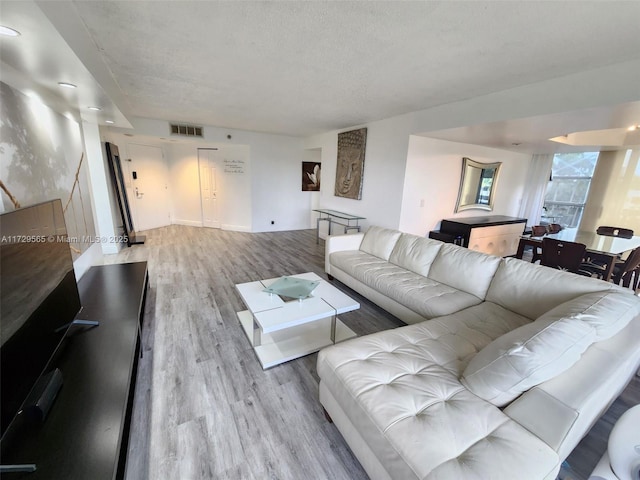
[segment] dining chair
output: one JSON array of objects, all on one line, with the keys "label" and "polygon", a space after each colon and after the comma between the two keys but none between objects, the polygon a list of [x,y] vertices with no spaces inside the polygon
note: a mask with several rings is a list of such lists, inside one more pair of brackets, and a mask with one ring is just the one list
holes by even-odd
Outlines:
[{"label": "dining chair", "polygon": [[586,245],[581,243],[564,241],[546,237],[542,241],[542,246],[541,265],[590,276],[590,273],[580,271],[580,269],[586,250]]},{"label": "dining chair", "polygon": [[[625,238],[632,238],[634,234],[633,230],[621,227],[599,226],[596,231],[597,235]],[[591,272],[601,277],[601,272],[606,271],[608,264],[598,259],[586,258],[582,268]],[[624,263],[619,254],[616,263]]]},{"label": "dining chair", "polygon": [[614,269],[617,264],[622,263],[622,259],[621,261],[620,258],[599,256],[594,258],[587,253],[585,258],[579,268],[582,271],[589,272],[593,276],[602,279],[604,278],[605,274],[608,270],[609,265],[612,261],[614,264]]},{"label": "dining chair", "polygon": [[547,226],[547,232],[550,233],[557,233],[561,231],[562,230],[562,226],[560,224],[552,223]]},{"label": "dining chair", "polygon": [[640,270],[640,247],[636,247],[629,255],[626,260],[615,265],[611,280],[616,284],[619,284],[622,280],[622,287],[631,287],[634,291],[637,290],[639,284]]},{"label": "dining chair", "polygon": [[[531,237],[541,237],[547,234],[548,230],[547,225],[536,225],[531,227]],[[541,260],[542,248],[538,246],[532,246],[532,252],[531,263],[535,263]]]},{"label": "dining chair", "polygon": [[634,236],[634,230],[620,227],[603,226],[599,226],[596,232],[598,235],[618,237],[626,238],[630,238]]},{"label": "dining chair", "polygon": [[532,231],[532,236],[536,237],[540,237],[545,235],[547,232],[547,226],[545,225],[537,225],[531,227]]}]

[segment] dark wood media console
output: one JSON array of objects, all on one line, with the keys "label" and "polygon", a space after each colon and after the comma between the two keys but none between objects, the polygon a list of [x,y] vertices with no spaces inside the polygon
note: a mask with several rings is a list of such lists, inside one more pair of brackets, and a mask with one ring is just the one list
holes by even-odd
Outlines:
[{"label": "dark wood media console", "polygon": [[36,471],[31,473],[6,473],[1,476],[6,479],[53,480],[119,479],[124,477],[132,403],[141,344],[140,339],[148,282],[147,262],[132,263],[92,267],[82,278],[78,285],[83,308],[76,318],[99,321],[100,325],[96,327],[72,325],[66,338],[52,361],[53,365],[61,370],[64,383],[45,421],[39,424],[26,423],[14,425],[2,441],[2,464],[36,464]]}]

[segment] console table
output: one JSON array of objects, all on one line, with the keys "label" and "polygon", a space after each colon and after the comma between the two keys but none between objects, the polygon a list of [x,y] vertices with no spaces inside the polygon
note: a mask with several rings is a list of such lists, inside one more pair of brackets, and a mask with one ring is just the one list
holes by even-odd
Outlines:
[{"label": "console table", "polygon": [[351,229],[357,230],[359,232],[361,228],[359,224],[359,220],[364,220],[364,217],[354,215],[329,209],[313,209],[312,211],[320,213],[317,219],[317,243],[319,243],[320,235],[320,221],[328,221],[328,235],[331,235],[331,230],[332,224],[338,224],[344,227],[344,233]]},{"label": "console table", "polygon": [[428,237],[451,243],[456,243],[470,249],[497,256],[511,256],[516,254],[520,237],[523,233],[527,220],[523,218],[495,215],[489,216],[446,219],[442,220],[440,229],[429,233]]},{"label": "console table", "polygon": [[77,284],[83,308],[76,318],[101,322],[98,327],[72,326],[52,361],[52,366],[61,369],[63,376],[63,385],[45,421],[37,426],[27,423],[13,427],[8,431],[2,443],[2,464],[36,464],[36,470],[31,473],[4,473],[2,479],[49,480],[108,480],[124,478],[129,429],[140,347],[140,338],[148,281],[147,262],[132,263],[91,267]]}]

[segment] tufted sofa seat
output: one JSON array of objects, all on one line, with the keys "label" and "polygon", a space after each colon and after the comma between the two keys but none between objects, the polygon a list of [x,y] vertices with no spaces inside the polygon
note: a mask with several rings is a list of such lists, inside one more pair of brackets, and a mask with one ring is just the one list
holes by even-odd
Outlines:
[{"label": "tufted sofa seat", "polygon": [[482,300],[474,295],[421,275],[369,254],[362,252],[337,252],[332,258],[332,267],[350,273],[354,278],[385,296],[394,299],[425,319],[448,314],[457,310],[479,304]]},{"label": "tufted sofa seat", "polygon": [[[470,478],[489,479],[497,466],[513,465],[535,473],[535,478],[552,478],[558,458],[553,450],[494,406],[471,393],[458,380],[469,358],[492,338],[479,330],[468,330],[464,322],[456,322],[461,334],[443,319],[426,322],[391,331],[384,335],[370,335],[357,342],[345,342],[322,354],[318,362],[318,372],[324,383],[321,401],[330,392],[378,458],[382,460],[389,477],[395,479],[415,479],[434,478],[457,479]],[[520,322],[515,318],[505,319],[503,328],[493,328],[493,336]],[[469,338],[471,331],[477,331],[481,340]]]},{"label": "tufted sofa seat", "polygon": [[326,271],[406,321],[413,324],[347,341],[320,351],[317,368],[320,379],[320,401],[372,479],[553,479],[567,455],[628,382],[640,364],[640,299],[615,285],[510,259],[503,259],[387,229],[372,227],[367,233],[328,238]]}]

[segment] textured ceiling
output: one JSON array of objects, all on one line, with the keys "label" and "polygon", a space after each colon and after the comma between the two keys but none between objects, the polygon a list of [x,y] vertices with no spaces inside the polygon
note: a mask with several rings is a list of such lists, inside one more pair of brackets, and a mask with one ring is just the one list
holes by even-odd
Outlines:
[{"label": "textured ceiling", "polygon": [[640,2],[287,2],[92,2],[76,1],[74,7],[122,94],[125,103],[119,105],[125,115],[180,121],[294,135],[303,135],[343,128],[616,63],[640,58],[640,37],[638,33]]},{"label": "textured ceiling", "polygon": [[[18,39],[0,38],[0,80],[28,86],[42,98],[53,98],[74,117],[103,124],[109,118],[119,127],[130,127],[129,118],[142,117],[299,136],[340,129],[497,92],[510,92],[536,83],[631,62],[640,66],[640,37],[637,30],[640,2],[462,1],[434,2],[331,2],[309,1],[268,2],[166,1],[0,1],[0,22],[23,31]],[[593,99],[583,112],[549,108],[529,112],[530,118],[483,125],[458,124],[460,128],[439,131],[434,137],[498,147],[511,147],[511,143],[526,142],[532,152],[552,148],[546,138],[576,131],[620,127],[628,122],[640,124],[640,101],[617,106],[613,101]],[[631,93],[637,84],[638,94],[622,101],[640,100],[640,84],[637,78],[617,78]],[[610,83],[579,86],[582,95],[611,89]],[[76,92],[59,91],[57,81],[74,81],[79,87]],[[97,104],[104,109],[96,114],[86,108]]]}]

